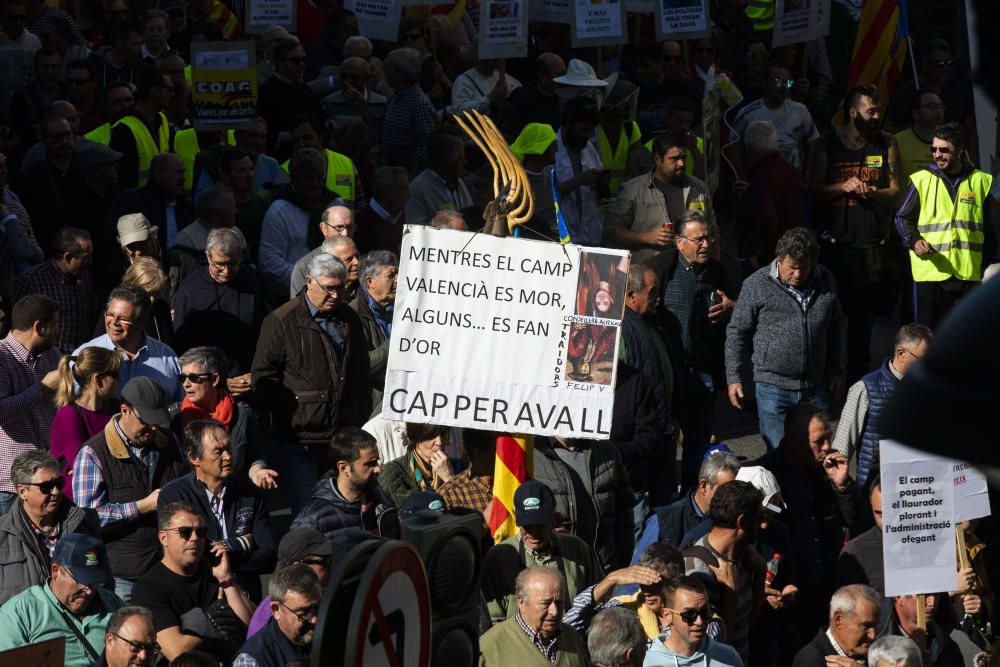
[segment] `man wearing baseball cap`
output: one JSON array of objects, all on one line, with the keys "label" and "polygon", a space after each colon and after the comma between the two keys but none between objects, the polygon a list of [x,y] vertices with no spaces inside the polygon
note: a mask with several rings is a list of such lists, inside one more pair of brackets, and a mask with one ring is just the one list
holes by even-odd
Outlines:
[{"label": "man wearing baseball cap", "polygon": [[115,591],[126,603],[130,601],[132,584],[160,559],[156,511],[160,487],[187,473],[187,466],[169,430],[170,416],[166,408],[167,398],[159,385],[149,377],[135,377],[127,382],[121,392],[120,413],[112,418],[105,428],[82,446],[75,460],[73,484],[74,498],[80,507],[92,508],[97,511],[115,579]]},{"label": "man wearing baseball cap", "polygon": [[[95,267],[103,267],[98,278],[98,295],[105,295],[121,283],[126,270],[138,257],[147,257],[158,258],[161,253],[156,230],[145,215],[141,213],[129,213],[119,217],[116,224],[116,235],[113,243],[111,238],[100,239],[95,250]],[[120,254],[114,250],[115,241],[120,249]]]},{"label": "man wearing baseball cap", "polygon": [[518,608],[515,586],[517,575],[526,568],[537,566],[549,567],[562,573],[566,581],[567,605],[581,591],[603,578],[604,573],[593,548],[579,538],[564,532],[556,532],[556,501],[552,490],[539,480],[529,480],[520,485],[514,495],[514,517],[519,530],[518,534],[501,542],[487,552],[483,565],[482,591],[494,624],[513,617]]},{"label": "man wearing baseball cap", "polygon": [[49,578],[45,583],[33,586],[12,598],[0,608],[0,652],[61,637],[65,642],[64,664],[68,667],[87,667],[98,660],[103,649],[105,629],[113,612],[124,605],[105,585],[112,579],[106,551],[100,539],[87,535],[71,533],[62,537],[55,547]]}]

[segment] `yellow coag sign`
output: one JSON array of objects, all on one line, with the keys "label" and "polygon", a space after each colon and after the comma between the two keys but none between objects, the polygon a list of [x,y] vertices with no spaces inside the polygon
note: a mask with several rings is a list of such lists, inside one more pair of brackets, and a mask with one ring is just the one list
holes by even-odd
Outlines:
[{"label": "yellow coag sign", "polygon": [[192,82],[192,101],[195,118],[203,125],[220,126],[231,126],[255,119],[257,115],[257,82],[252,43],[237,42],[233,43],[218,43],[198,44],[197,52],[193,53]]}]

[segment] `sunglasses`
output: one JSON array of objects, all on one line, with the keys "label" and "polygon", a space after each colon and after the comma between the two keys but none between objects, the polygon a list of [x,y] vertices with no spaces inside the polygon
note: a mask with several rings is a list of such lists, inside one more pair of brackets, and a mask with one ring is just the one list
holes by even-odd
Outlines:
[{"label": "sunglasses", "polygon": [[161,647],[155,642],[148,644],[127,639],[116,633],[111,633],[114,637],[128,645],[129,649],[133,654],[137,654],[143,651],[153,654],[160,654]]},{"label": "sunglasses", "polygon": [[668,610],[675,614],[683,620],[685,624],[689,625],[693,624],[698,617],[700,617],[707,622],[711,619],[713,612],[711,605],[707,605],[699,609],[694,609],[681,612],[677,610],[670,609]]},{"label": "sunglasses", "polygon": [[318,608],[313,607],[303,610],[299,610],[293,609],[284,603],[279,601],[279,605],[283,607],[298,618],[302,623],[307,624],[312,623],[318,614]]},{"label": "sunglasses", "polygon": [[66,481],[65,477],[60,476],[60,477],[40,483],[33,483],[29,482],[24,485],[29,486],[37,486],[40,492],[44,495],[50,495],[56,489],[62,489]]},{"label": "sunglasses", "polygon": [[772,80],[775,85],[780,88],[785,87],[783,88],[792,89],[796,83],[793,79],[789,79],[773,78]]},{"label": "sunglasses", "polygon": [[189,541],[193,533],[199,540],[205,538],[207,534],[207,528],[203,526],[196,527],[188,526],[182,526],[180,527],[172,527],[163,529],[166,531],[176,531],[183,541]]},{"label": "sunglasses", "polygon": [[213,374],[207,373],[191,373],[189,374],[180,374],[178,377],[181,382],[189,381],[194,384],[201,384],[207,382],[212,378]]},{"label": "sunglasses", "polygon": [[934,66],[940,68],[952,67],[954,63],[954,59],[951,58],[947,59],[939,59],[931,61]]}]

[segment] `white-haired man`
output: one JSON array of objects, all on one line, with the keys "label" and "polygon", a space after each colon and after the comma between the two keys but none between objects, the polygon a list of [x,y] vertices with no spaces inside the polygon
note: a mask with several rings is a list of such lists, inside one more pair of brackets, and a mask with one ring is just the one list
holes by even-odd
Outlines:
[{"label": "white-haired man", "polygon": [[856,667],[858,661],[864,660],[878,633],[880,596],[868,586],[856,584],[839,588],[830,600],[829,628],[820,630],[811,642],[798,651],[793,662],[793,667]]}]

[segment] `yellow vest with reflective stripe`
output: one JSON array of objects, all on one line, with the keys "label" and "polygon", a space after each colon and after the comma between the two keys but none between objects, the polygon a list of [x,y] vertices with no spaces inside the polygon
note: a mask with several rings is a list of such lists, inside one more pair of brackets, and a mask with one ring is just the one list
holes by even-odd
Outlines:
[{"label": "yellow vest with reflective stripe", "polygon": [[197,134],[193,128],[187,128],[176,133],[174,139],[174,153],[179,156],[184,164],[185,176],[184,188],[186,193],[190,194],[193,186],[193,171],[197,155],[200,151]]},{"label": "yellow vest with reflective stripe", "polygon": [[774,12],[775,0],[748,0],[745,10],[745,14],[750,20],[755,31],[765,31],[773,29],[774,25]]},{"label": "yellow vest with reflective stripe", "polygon": [[613,154],[610,146],[610,142],[603,128],[598,125],[598,146],[603,165],[612,171],[609,189],[611,194],[616,194],[624,180],[630,148],[641,140],[641,134],[637,122],[631,121],[630,135],[626,135],[626,125],[622,126],[619,131],[620,136]]},{"label": "yellow vest with reflective stripe", "polygon": [[135,140],[138,158],[138,185],[144,185],[148,182],[150,166],[153,157],[161,153],[169,152],[169,126],[166,116],[161,112],[159,112],[160,122],[155,143],[144,121],[133,115],[126,115],[114,125],[125,124],[131,131]]},{"label": "yellow vest with reflective stripe", "polygon": [[[694,174],[695,164],[694,157],[691,150],[687,148],[685,150],[685,174],[689,176],[695,176],[702,178],[703,174]],[[702,138],[696,135],[696,149],[700,157],[704,158],[704,142]],[[651,154],[655,139],[644,144],[644,148]]]},{"label": "yellow vest with reflective stripe", "polygon": [[[325,153],[327,161],[327,167],[326,188],[332,191],[345,200],[355,201],[355,170],[352,160],[346,156],[327,149]],[[289,172],[289,160],[281,165],[283,170]]]},{"label": "yellow vest with reflective stripe", "polygon": [[84,135],[85,139],[108,146],[110,142],[112,128],[110,123],[104,123]]},{"label": "yellow vest with reflective stripe", "polygon": [[911,249],[910,254],[912,274],[915,282],[938,282],[953,278],[970,281],[981,281],[984,235],[983,207],[988,204],[988,195],[992,182],[992,176],[976,169],[958,184],[957,195],[953,202],[948,188],[939,177],[928,170],[920,170],[910,177],[919,197],[920,209],[917,226],[918,233],[935,251],[918,257]]}]

